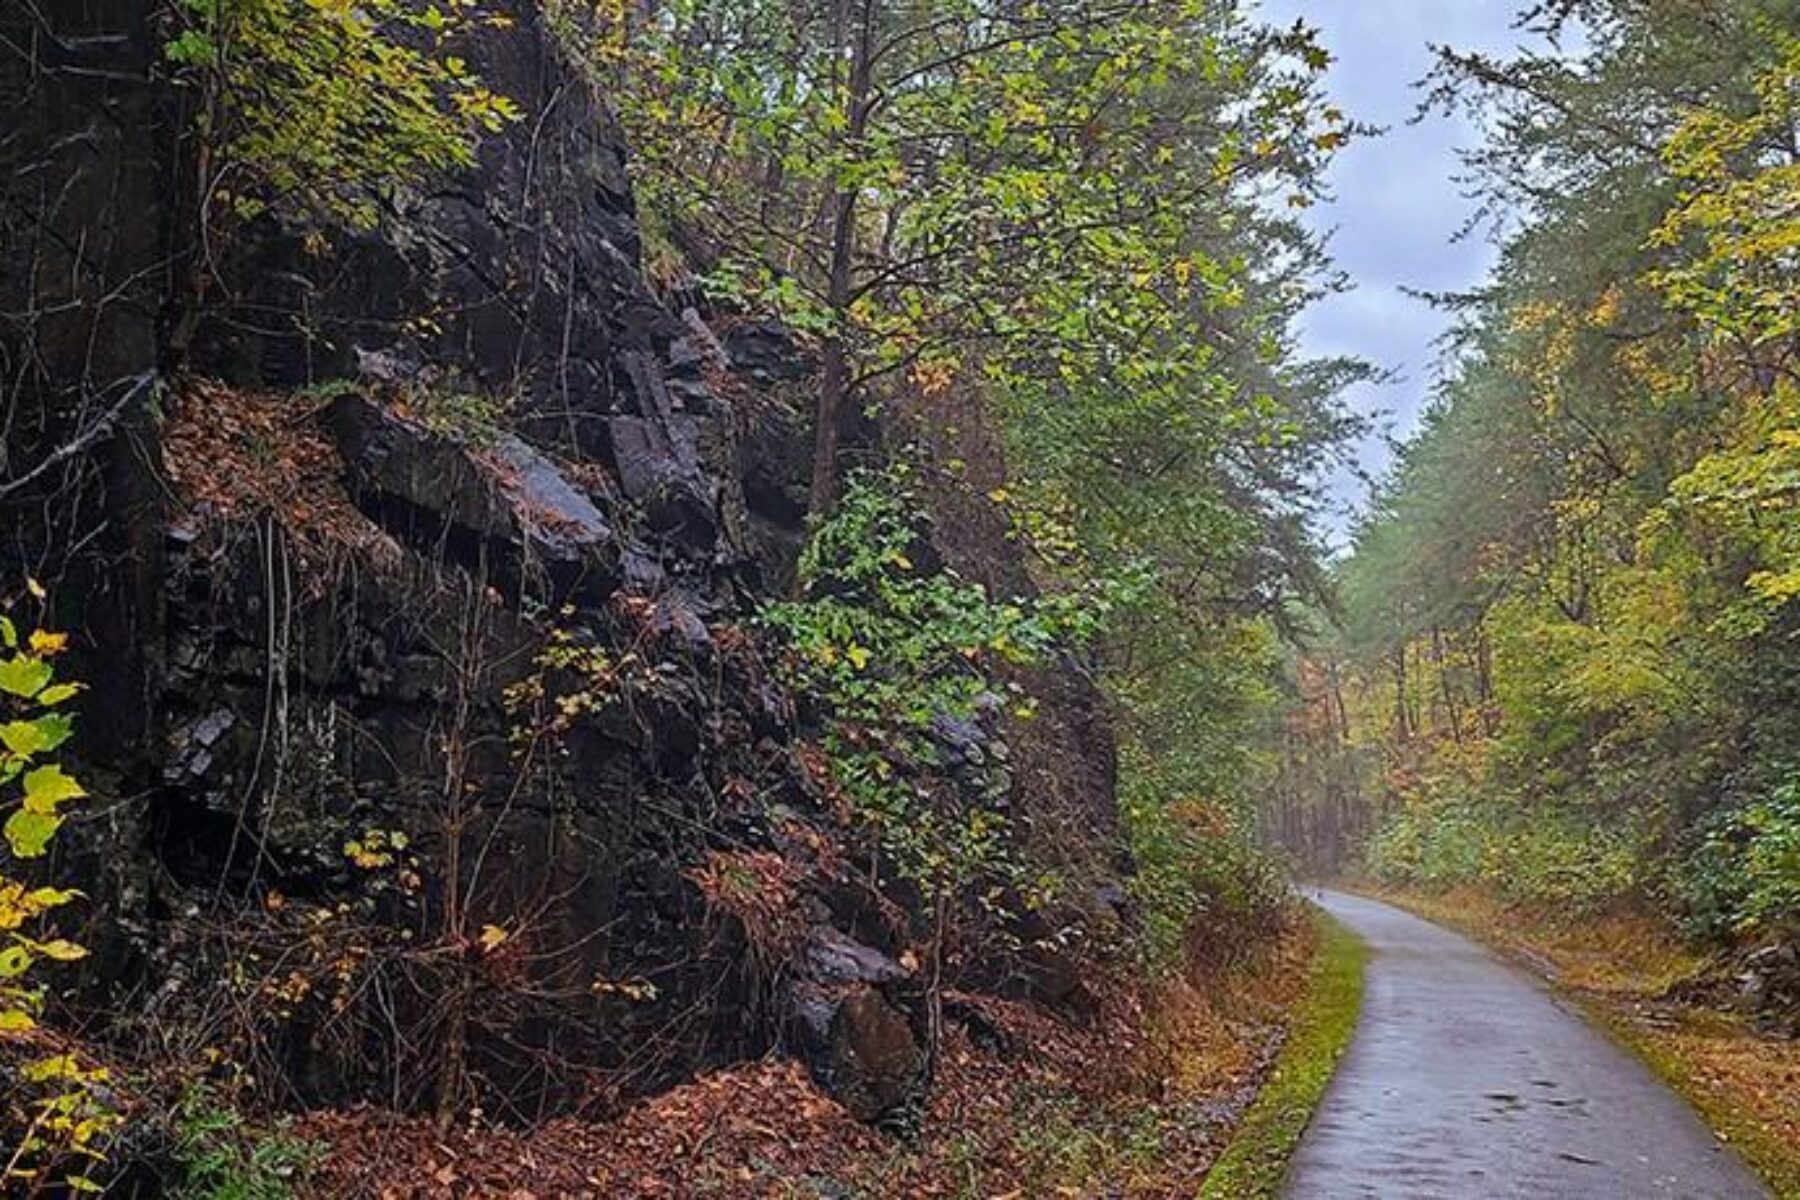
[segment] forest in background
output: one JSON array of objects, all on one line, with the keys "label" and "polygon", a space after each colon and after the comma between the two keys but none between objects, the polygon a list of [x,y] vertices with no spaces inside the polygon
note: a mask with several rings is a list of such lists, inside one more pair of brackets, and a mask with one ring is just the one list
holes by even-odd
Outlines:
[{"label": "forest in background", "polygon": [[1292,661],[1282,780],[1264,817],[1273,836],[1319,872],[1368,870],[1382,880],[1437,890],[1472,884],[1502,898],[1579,916],[1624,907],[1660,912],[1705,944],[1790,937],[1800,908],[1800,454],[1800,145],[1800,10],[1786,2],[1541,4],[1528,18],[1550,47],[1501,59],[1444,50],[1426,88],[1425,109],[1469,114],[1484,136],[1465,157],[1467,183],[1480,205],[1469,235],[1497,237],[1502,252],[1488,282],[1472,294],[1437,298],[1457,314],[1436,397],[1333,572],[1340,612],[1328,635]]}]

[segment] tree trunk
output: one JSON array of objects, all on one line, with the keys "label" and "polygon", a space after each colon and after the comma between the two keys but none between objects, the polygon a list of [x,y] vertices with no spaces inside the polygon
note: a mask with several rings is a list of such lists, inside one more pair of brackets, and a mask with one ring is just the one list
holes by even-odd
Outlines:
[{"label": "tree trunk", "polygon": [[1330,690],[1330,699],[1336,720],[1338,739],[1341,745],[1347,746],[1350,740],[1351,733],[1346,704],[1343,695],[1340,667],[1336,658],[1328,659],[1328,679]]},{"label": "tree trunk", "polygon": [[1410,739],[1411,729],[1409,718],[1407,696],[1408,687],[1407,676],[1406,647],[1403,643],[1398,649],[1393,660],[1395,693],[1394,707],[1397,741],[1402,744]]},{"label": "tree trunk", "polygon": [[1446,650],[1441,627],[1434,624],[1432,632],[1433,649],[1441,696],[1445,707],[1445,713],[1455,742],[1460,746],[1463,742],[1463,735],[1461,710],[1450,673],[1450,656]]},{"label": "tree trunk", "polygon": [[[826,302],[834,327],[822,348],[820,390],[815,415],[814,444],[808,512],[815,526],[829,517],[837,504],[841,484],[840,455],[843,426],[851,391],[852,376],[847,332],[855,282],[857,191],[836,185],[831,202],[831,247]],[[851,20],[839,20],[840,37],[849,41],[850,70],[845,99],[846,123],[841,148],[855,149],[864,136],[871,110],[874,32],[878,0],[862,0],[851,32]],[[856,0],[843,0],[847,7]]]}]

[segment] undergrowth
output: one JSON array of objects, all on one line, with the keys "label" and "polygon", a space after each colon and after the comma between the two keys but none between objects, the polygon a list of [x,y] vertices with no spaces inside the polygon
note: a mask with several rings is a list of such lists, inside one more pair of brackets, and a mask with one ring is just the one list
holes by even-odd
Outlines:
[{"label": "undergrowth", "polygon": [[875,835],[894,870],[933,902],[981,878],[1004,878],[1030,888],[1010,854],[1005,799],[1010,782],[1003,772],[984,772],[979,798],[939,786],[948,772],[941,744],[946,729],[968,729],[1005,705],[1022,719],[1032,716],[1028,697],[999,679],[998,667],[1042,662],[1057,647],[1082,643],[1098,631],[1110,607],[1106,596],[992,597],[982,586],[925,562],[921,509],[903,471],[854,475],[835,514],[816,531],[799,561],[800,597],[766,607],[763,620],[786,642],[785,677],[797,692],[812,697],[826,718],[820,742],[832,782]]},{"label": "undergrowth", "polygon": [[1278,1196],[1288,1163],[1352,1037],[1361,1005],[1367,947],[1343,926],[1319,913],[1320,943],[1306,993],[1293,1012],[1288,1039],[1265,1084],[1231,1144],[1208,1175],[1200,1194],[1202,1200],[1258,1200]]},{"label": "undergrowth", "polygon": [[307,1177],[322,1155],[323,1148],[294,1134],[285,1124],[267,1130],[247,1127],[243,1115],[213,1092],[198,1087],[184,1095],[175,1115],[175,1150],[182,1180],[171,1191],[176,1200],[288,1200],[301,1194]]}]

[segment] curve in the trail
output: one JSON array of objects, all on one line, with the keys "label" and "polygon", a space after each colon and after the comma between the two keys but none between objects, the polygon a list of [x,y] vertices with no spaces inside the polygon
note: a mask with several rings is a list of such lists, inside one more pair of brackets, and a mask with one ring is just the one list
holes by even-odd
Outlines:
[{"label": "curve in the trail", "polygon": [[1386,904],[1325,891],[1312,898],[1369,944],[1365,1000],[1353,1041],[1293,1161],[1286,1190],[1292,1200],[1449,1200],[1526,1197],[1536,1200],[1748,1200],[1768,1195],[1685,1104],[1657,1081],[1644,1066],[1595,1030],[1545,987],[1468,940]]}]

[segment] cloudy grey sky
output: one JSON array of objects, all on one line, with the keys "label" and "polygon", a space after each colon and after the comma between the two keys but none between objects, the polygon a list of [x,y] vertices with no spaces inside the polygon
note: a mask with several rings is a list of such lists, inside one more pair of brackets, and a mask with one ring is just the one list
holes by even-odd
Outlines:
[{"label": "cloudy grey sky", "polygon": [[[1455,182],[1457,146],[1472,144],[1476,132],[1461,122],[1440,117],[1410,125],[1420,97],[1413,84],[1429,71],[1432,43],[1499,52],[1516,45],[1516,0],[1263,0],[1263,16],[1272,23],[1289,24],[1300,18],[1316,28],[1335,58],[1328,86],[1338,104],[1353,118],[1387,129],[1382,137],[1358,141],[1342,153],[1330,176],[1336,200],[1311,214],[1315,227],[1332,232],[1333,256],[1357,285],[1351,293],[1324,301],[1306,318],[1302,332],[1306,348],[1317,354],[1354,354],[1396,373],[1393,383],[1360,389],[1352,401],[1360,411],[1384,413],[1388,433],[1403,438],[1412,431],[1430,390],[1437,358],[1433,343],[1446,327],[1444,315],[1404,293],[1405,288],[1442,292],[1469,288],[1481,280],[1491,262],[1492,249],[1480,239],[1452,240],[1472,211]],[[1389,462],[1385,439],[1377,434],[1359,449],[1362,469],[1377,475]],[[1347,472],[1333,484],[1341,509],[1361,502],[1365,489]],[[1349,520],[1346,511],[1328,523],[1334,538],[1340,537]]]}]

